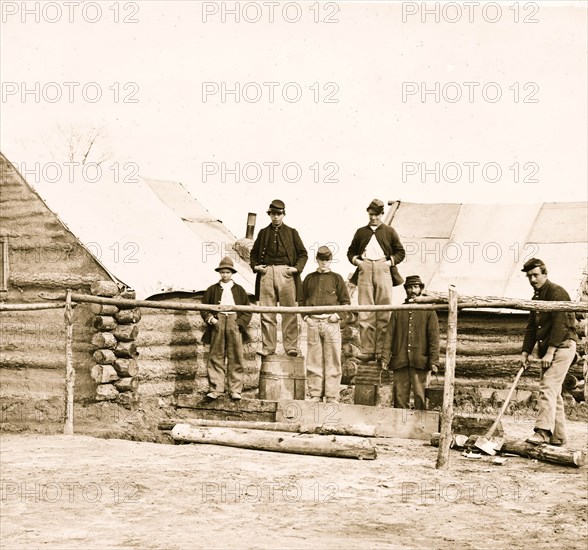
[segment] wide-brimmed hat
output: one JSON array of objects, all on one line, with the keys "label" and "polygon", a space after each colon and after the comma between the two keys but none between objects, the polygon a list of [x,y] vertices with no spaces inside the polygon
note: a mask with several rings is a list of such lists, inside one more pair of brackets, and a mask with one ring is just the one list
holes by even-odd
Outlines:
[{"label": "wide-brimmed hat", "polygon": [[237,271],[234,267],[234,263],[232,259],[230,257],[226,256],[221,260],[219,266],[214,270],[218,272],[223,269],[228,269],[232,271],[233,273],[237,273]]},{"label": "wide-brimmed hat", "polygon": [[419,285],[423,290],[424,286],[425,286],[418,275],[409,275],[411,276],[407,276],[404,285],[404,287],[415,285]]},{"label": "wide-brimmed hat", "polygon": [[523,267],[522,272],[527,272],[537,267],[545,268],[545,263],[541,260],[537,258],[531,258],[525,263]]},{"label": "wide-brimmed hat", "polygon": [[316,258],[318,260],[324,260],[324,261],[333,259],[332,258],[332,253],[331,249],[327,246],[320,246],[317,251]]},{"label": "wide-brimmed hat", "polygon": [[271,203],[268,208],[267,214],[268,213],[272,212],[285,213],[285,203],[280,200],[276,199],[271,202]]},{"label": "wide-brimmed hat", "polygon": [[373,211],[377,214],[382,214],[384,211],[384,204],[381,200],[377,199],[373,199],[366,209],[368,211],[372,210]]}]

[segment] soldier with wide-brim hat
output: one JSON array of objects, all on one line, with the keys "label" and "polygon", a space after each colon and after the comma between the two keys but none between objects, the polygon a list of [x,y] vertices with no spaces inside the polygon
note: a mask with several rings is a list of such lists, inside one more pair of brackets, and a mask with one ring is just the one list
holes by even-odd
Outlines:
[{"label": "soldier with wide-brim hat", "polygon": [[[247,328],[253,314],[244,312],[221,312],[201,311],[201,315],[207,326],[202,339],[203,344],[210,344],[207,368],[209,383],[209,392],[206,396],[211,399],[216,399],[224,393],[227,379],[229,392],[232,399],[240,401],[243,388],[244,370],[243,343],[249,340]],[[232,259],[226,255],[220,262],[215,271],[219,273],[221,278],[219,282],[208,287],[203,296],[202,303],[216,305],[249,305],[249,298],[247,292],[239,285],[232,280],[232,275],[237,272]]]}]

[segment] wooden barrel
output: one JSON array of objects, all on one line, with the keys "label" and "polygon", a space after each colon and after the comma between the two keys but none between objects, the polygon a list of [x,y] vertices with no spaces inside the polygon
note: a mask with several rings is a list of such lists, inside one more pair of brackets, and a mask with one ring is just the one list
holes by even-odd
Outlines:
[{"label": "wooden barrel", "polygon": [[359,363],[355,380],[355,388],[354,403],[359,405],[380,406],[392,406],[392,383],[393,375],[392,371],[382,371],[377,364]]},{"label": "wooden barrel", "polygon": [[259,399],[265,400],[276,401],[282,399],[289,400],[305,400],[305,387],[306,379],[305,362],[303,357],[297,357],[293,358],[286,355],[272,355],[262,359],[259,381]]}]

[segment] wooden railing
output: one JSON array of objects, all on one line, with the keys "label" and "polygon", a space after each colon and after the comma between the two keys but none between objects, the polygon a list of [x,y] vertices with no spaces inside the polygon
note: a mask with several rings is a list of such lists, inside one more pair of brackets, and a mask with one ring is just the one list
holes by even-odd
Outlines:
[{"label": "wooden railing", "polygon": [[30,311],[65,308],[66,340],[66,408],[64,434],[73,434],[73,397],[75,372],[72,362],[73,324],[72,307],[78,303],[90,303],[119,306],[127,308],[146,308],[191,311],[271,313],[295,313],[299,314],[368,312],[406,310],[448,310],[447,339],[443,402],[441,413],[440,437],[436,468],[445,470],[448,466],[453,414],[457,336],[457,318],[459,309],[489,308],[543,311],[588,312],[588,302],[520,300],[515,299],[484,296],[459,296],[453,284],[447,294],[431,294],[416,298],[415,303],[396,305],[299,306],[294,307],[274,306],[226,306],[168,301],[157,301],[111,298],[75,293],[69,290],[63,293],[40,293],[39,296],[48,302],[17,304],[0,303],[0,311]]}]

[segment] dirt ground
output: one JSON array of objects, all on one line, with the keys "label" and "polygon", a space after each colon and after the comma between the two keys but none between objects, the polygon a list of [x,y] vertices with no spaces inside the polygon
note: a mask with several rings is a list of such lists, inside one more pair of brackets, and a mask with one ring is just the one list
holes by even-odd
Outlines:
[{"label": "dirt ground", "polygon": [[[87,548],[339,548],[586,548],[588,544],[588,469],[567,468],[512,456],[500,467],[489,460],[470,460],[453,451],[449,471],[441,472],[434,469],[437,450],[422,441],[394,439],[373,440],[378,446],[378,459],[365,461],[274,453],[208,445],[172,445],[78,436],[7,434],[1,438],[1,498],[0,545],[1,549],[30,548],[72,549]],[[588,450],[588,424],[570,421],[570,448]],[[504,422],[507,435],[515,437],[529,435],[532,423],[511,417]]]}]

